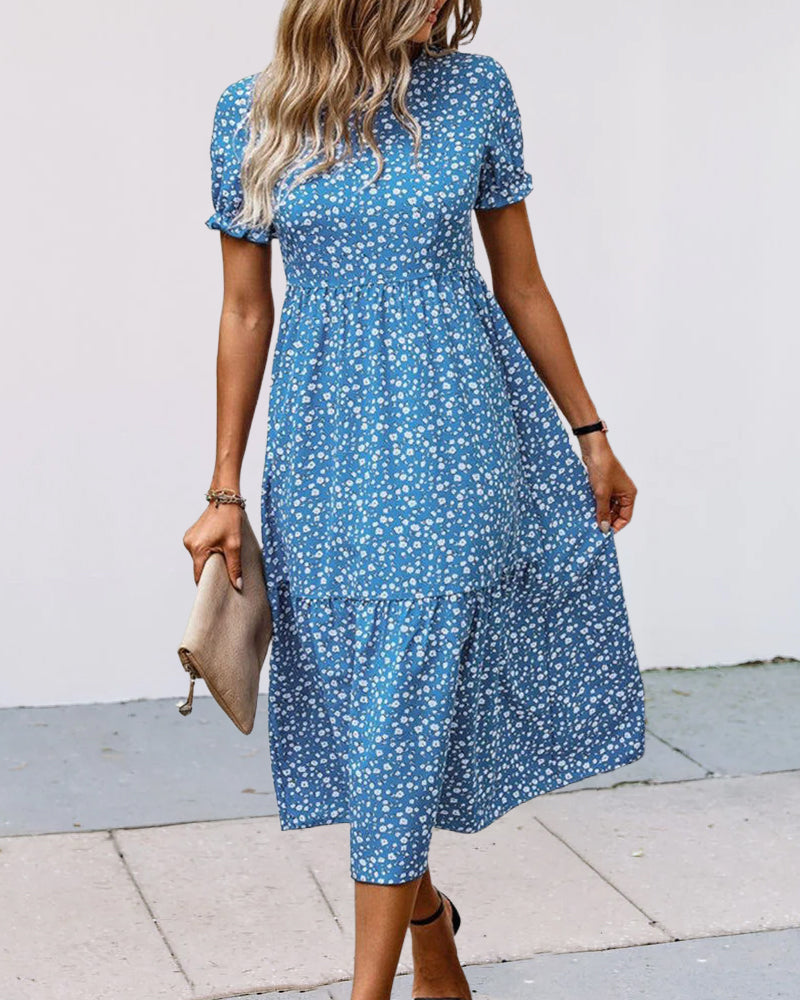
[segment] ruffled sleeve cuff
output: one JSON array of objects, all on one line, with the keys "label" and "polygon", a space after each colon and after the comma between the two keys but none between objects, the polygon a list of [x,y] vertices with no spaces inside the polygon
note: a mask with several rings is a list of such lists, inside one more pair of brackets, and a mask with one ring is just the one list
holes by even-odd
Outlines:
[{"label": "ruffled sleeve cuff", "polygon": [[234,225],[229,218],[219,212],[215,212],[206,220],[205,224],[208,228],[223,232],[232,237],[246,239],[253,242],[262,243],[267,243],[276,237],[276,230],[273,223],[267,229],[249,228],[239,225]]},{"label": "ruffled sleeve cuff", "polygon": [[524,199],[533,190],[533,180],[525,165],[522,128],[519,110],[511,84],[504,68],[496,60],[492,60],[498,83],[488,127],[474,208],[479,209],[498,208]]}]

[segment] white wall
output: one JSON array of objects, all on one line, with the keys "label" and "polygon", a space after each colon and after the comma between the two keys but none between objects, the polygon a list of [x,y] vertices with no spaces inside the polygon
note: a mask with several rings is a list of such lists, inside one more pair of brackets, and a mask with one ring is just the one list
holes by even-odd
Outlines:
[{"label": "white wall", "polygon": [[[492,0],[472,50],[496,55],[508,69],[524,118],[528,163],[536,184],[528,203],[541,264],[616,452],[641,489],[633,524],[617,537],[626,594],[642,666],[726,662],[800,653],[796,380],[799,365],[795,286],[800,138],[795,104],[800,82],[800,8],[791,0],[573,1],[553,4]],[[219,237],[202,225],[210,210],[208,147],[214,103],[224,86],[269,61],[279,4],[188,4],[109,5],[82,0],[75,4],[16,5],[2,65],[5,132],[2,185],[4,209],[2,419],[4,442],[2,633],[3,662],[0,705],[47,704],[185,695],[185,676],[174,653],[193,597],[190,562],[180,537],[201,510],[213,463],[215,350],[221,286]],[[266,399],[260,400],[242,483],[256,517],[266,427]],[[277,264],[277,303],[284,288]]]}]

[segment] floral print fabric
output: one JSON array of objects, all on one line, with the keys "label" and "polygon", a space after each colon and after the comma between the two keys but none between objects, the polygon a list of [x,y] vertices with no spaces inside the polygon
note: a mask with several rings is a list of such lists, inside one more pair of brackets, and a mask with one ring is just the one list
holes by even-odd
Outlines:
[{"label": "floral print fabric", "polygon": [[620,580],[614,535],[598,531],[589,479],[547,392],[474,261],[471,211],[495,208],[526,198],[533,185],[524,163],[520,114],[508,76],[497,59],[458,51],[415,58],[406,102],[424,129],[419,159],[413,157],[412,140],[384,101],[374,127],[386,160],[382,177],[371,183],[376,163],[370,149],[289,191],[290,170],[278,188],[275,218],[266,231],[232,225],[242,197],[239,175],[254,75],[226,87],[217,104],[211,142],[213,214],[205,224],[239,238],[280,244],[287,285],[273,361],[261,506],[264,572],[273,608],[275,629],[269,669],[269,740],[281,829],[349,822],[352,878],[386,885],[412,880],[424,872],[433,828],[474,832],[534,795],[635,760],[644,752],[643,689]]}]

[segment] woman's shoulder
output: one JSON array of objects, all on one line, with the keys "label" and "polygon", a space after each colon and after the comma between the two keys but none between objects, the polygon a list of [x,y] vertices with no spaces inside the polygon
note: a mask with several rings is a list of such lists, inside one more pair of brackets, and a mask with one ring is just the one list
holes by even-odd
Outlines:
[{"label": "woman's shoulder", "polygon": [[502,62],[492,55],[470,51],[452,50],[434,58],[442,60],[443,67],[447,67],[454,78],[467,84],[472,97],[478,100],[486,98],[496,99],[510,84],[509,76]]},{"label": "woman's shoulder", "polygon": [[457,49],[444,52],[436,58],[449,64],[453,71],[473,75],[479,79],[491,82],[505,76],[506,72],[500,60],[489,54]]},{"label": "woman's shoulder", "polygon": [[217,99],[215,113],[215,125],[221,129],[231,129],[241,124],[250,106],[252,97],[253,87],[260,73],[255,72],[229,83],[222,91]]},{"label": "woman's shoulder", "polygon": [[214,113],[211,142],[212,148],[219,155],[240,154],[246,143],[248,136],[248,114],[252,100],[253,85],[260,74],[256,72],[240,78],[228,84],[218,96]]},{"label": "woman's shoulder", "polygon": [[253,85],[259,77],[259,73],[251,73],[228,84],[217,99],[217,109],[231,113],[245,111],[249,105],[253,92]]}]

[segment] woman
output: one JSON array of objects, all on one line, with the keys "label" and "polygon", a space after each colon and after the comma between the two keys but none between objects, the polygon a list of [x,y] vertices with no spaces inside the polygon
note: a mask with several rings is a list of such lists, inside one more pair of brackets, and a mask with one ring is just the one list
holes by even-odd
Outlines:
[{"label": "woman", "polygon": [[[282,830],[348,821],[356,913],[354,1000],[388,998],[405,934],[410,926],[415,966],[414,997],[470,997],[455,947],[459,913],[430,877],[428,851],[433,827],[474,832],[532,796],[637,759],[644,750],[643,692],[619,577],[614,534],[630,521],[636,489],[616,458],[576,366],[564,328],[539,271],[524,200],[533,185],[524,165],[519,112],[508,76],[497,59],[458,50],[478,28],[480,0],[287,0],[282,11],[275,56],[266,70],[227,86],[217,104],[211,143],[214,212],[206,225],[221,232],[224,288],[219,344],[217,453],[211,488],[233,503],[210,504],[185,536],[197,579],[209,552],[224,552],[232,585],[239,580],[240,468],[266,362],[274,317],[270,281],[272,239],[280,240],[287,287],[273,362],[261,507],[264,573],[275,618],[269,689],[269,742]],[[471,219],[473,209],[491,263],[492,293],[474,265]],[[580,462],[554,404],[579,434]]]}]

